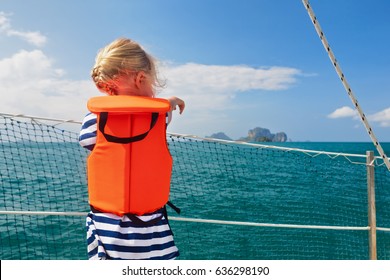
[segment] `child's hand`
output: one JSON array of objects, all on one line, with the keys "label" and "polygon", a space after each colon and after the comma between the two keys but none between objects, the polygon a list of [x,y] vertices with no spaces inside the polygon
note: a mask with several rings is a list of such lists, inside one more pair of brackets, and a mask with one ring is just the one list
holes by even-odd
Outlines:
[{"label": "child's hand", "polygon": [[181,115],[184,110],[185,106],[185,102],[179,98],[174,96],[172,97],[170,97],[167,99],[170,103],[171,107],[171,111],[176,110],[176,106],[180,107],[179,108],[179,112]]}]

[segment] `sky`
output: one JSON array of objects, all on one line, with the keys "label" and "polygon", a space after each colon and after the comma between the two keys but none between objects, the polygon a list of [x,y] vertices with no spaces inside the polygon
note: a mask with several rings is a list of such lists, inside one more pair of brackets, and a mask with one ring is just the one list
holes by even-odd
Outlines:
[{"label": "sky", "polygon": [[[367,142],[371,141],[328,57],[301,0],[112,0],[70,0],[64,1],[42,0],[0,0],[0,112],[81,121],[87,112],[86,103],[90,97],[101,95],[89,77],[97,51],[120,36],[130,38],[139,43],[158,60],[160,77],[166,81],[166,87],[158,91],[158,97],[178,96],[187,103],[183,115],[174,112],[174,118],[168,129],[169,132],[206,136],[222,131],[234,140],[247,136],[248,130],[258,127],[269,128],[272,133],[285,132],[291,141],[308,141],[319,142],[338,141]],[[350,0],[312,0],[310,3],[341,68],[373,130],[380,142],[390,142],[390,35],[390,1]]]}]

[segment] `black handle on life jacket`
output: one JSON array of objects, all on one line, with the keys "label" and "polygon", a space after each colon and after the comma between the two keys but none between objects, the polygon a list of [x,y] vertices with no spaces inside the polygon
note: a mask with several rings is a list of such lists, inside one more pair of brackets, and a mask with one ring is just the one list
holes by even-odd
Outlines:
[{"label": "black handle on life jacket", "polygon": [[135,136],[129,137],[119,137],[105,133],[104,129],[106,125],[108,117],[108,112],[101,112],[100,114],[99,129],[100,131],[104,136],[108,142],[120,143],[121,144],[126,144],[139,141],[144,139],[155,125],[159,115],[158,113],[151,113],[152,115],[150,126],[149,130],[144,133]]}]

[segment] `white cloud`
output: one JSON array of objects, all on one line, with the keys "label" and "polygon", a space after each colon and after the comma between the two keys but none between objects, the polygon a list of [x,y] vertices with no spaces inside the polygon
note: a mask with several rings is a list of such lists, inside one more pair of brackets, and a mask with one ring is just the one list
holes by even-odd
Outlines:
[{"label": "white cloud", "polygon": [[[379,123],[380,126],[385,127],[390,127],[390,108],[388,108],[381,111],[367,116],[367,118],[371,124],[372,123],[374,122]],[[330,118],[334,118],[332,119],[341,118],[346,118],[351,117],[349,118],[359,119],[357,110],[355,110],[347,106],[343,106],[343,107],[336,109],[336,110],[327,116]]]},{"label": "white cloud", "polygon": [[160,65],[160,71],[167,82],[167,86],[161,93],[161,97],[173,95],[182,98],[186,103],[186,108],[183,116],[174,121],[170,129],[175,132],[194,133],[199,135],[206,131],[214,132],[218,130],[230,127],[233,121],[228,111],[235,107],[234,99],[239,94],[249,91],[275,91],[287,89],[295,84],[297,80],[297,76],[301,75],[301,71],[295,68],[281,67],[255,68],[243,65],[222,66],[220,65],[207,65],[192,63],[177,65],[168,63]]},{"label": "white cloud", "polygon": [[224,66],[218,65],[207,65],[192,63],[188,63],[183,65],[178,65],[166,64],[161,66],[170,81],[170,86],[177,87],[181,87],[182,85],[205,89],[220,90],[245,91],[250,90],[281,90],[286,89],[296,82],[296,76],[300,74],[300,70],[294,68],[282,67],[278,67],[262,68],[258,69],[243,65]]},{"label": "white cloud", "polygon": [[26,32],[14,29],[11,25],[9,18],[9,15],[5,14],[5,13],[0,11],[0,33],[4,33],[5,35],[10,36],[18,37],[37,47],[41,47],[45,45],[47,41],[47,38],[38,31],[30,31]]},{"label": "white cloud", "polygon": [[0,90],[1,94],[0,111],[4,113],[19,114],[58,118],[75,119],[80,120],[87,110],[85,105],[88,98],[97,93],[91,81],[81,81],[70,80],[65,78],[63,69],[56,69],[53,65],[52,61],[40,50],[27,51],[23,50],[10,57],[0,60]]},{"label": "white cloud", "polygon": [[390,107],[379,112],[369,116],[368,118],[370,121],[377,122],[383,127],[390,127]]},{"label": "white cloud", "polygon": [[[161,97],[175,95],[185,100],[186,104],[186,110],[181,118],[175,112],[175,119],[170,127],[170,131],[202,135],[206,131],[213,131],[228,126],[233,122],[228,112],[230,108],[234,108],[234,98],[243,91],[258,90],[274,91],[289,88],[296,80],[296,76],[300,74],[299,70],[292,68],[273,67],[265,69],[257,69],[246,66],[211,66],[191,63],[183,65],[164,64],[160,69],[167,82],[167,88],[161,93]],[[0,60],[0,91],[2,95],[2,101],[0,105],[0,112],[8,113],[81,120],[86,112],[86,103],[89,97],[100,94],[90,80],[73,80],[67,79],[64,70],[54,67],[53,61],[40,50],[27,51],[22,50],[9,57]]]},{"label": "white cloud", "polygon": [[213,109],[224,108],[238,93],[253,90],[273,91],[286,89],[291,86],[296,82],[296,76],[300,75],[300,70],[294,68],[280,67],[273,67],[265,69],[258,69],[242,65],[225,66],[215,65],[207,65],[191,63],[180,65],[175,65],[167,63],[159,67],[167,82],[167,88],[163,90],[163,95],[176,95],[190,100],[194,107],[199,108],[206,108]]},{"label": "white cloud", "polygon": [[47,38],[39,32],[23,32],[15,30],[9,30],[5,33],[9,36],[15,36],[20,38],[26,41],[35,46],[40,47],[44,46],[46,44]]},{"label": "white cloud", "polygon": [[357,118],[358,114],[357,111],[347,106],[343,106],[343,107],[336,109],[335,111],[328,115],[328,118],[336,119],[337,118],[349,118],[347,117]]}]

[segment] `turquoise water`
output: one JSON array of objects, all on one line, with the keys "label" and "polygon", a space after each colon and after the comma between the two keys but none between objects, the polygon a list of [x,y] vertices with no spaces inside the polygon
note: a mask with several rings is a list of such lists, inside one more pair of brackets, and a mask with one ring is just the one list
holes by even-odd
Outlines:
[{"label": "turquoise water", "polygon": [[[223,144],[171,137],[169,145],[174,161],[171,191],[171,201],[182,210],[181,217],[263,223],[363,227],[367,226],[367,199],[366,168],[365,164],[352,164],[344,157],[331,158],[325,155],[311,156],[301,153]],[[171,221],[177,245],[181,252],[181,259],[368,259],[368,231],[299,229],[267,227],[258,227],[189,223]],[[1,194],[0,209],[11,211],[61,211],[86,212],[88,208],[85,172],[85,159],[88,153],[81,149],[77,143],[34,143],[21,141],[17,143],[0,143]],[[23,215],[0,215],[0,230],[1,234],[0,259],[86,259],[84,217],[35,216]],[[384,166],[376,167],[377,227],[390,227],[390,174]],[[291,142],[278,145],[312,150],[364,154],[368,150],[374,150],[372,143],[333,143]],[[390,259],[390,232],[378,231],[378,259]],[[390,154],[390,143],[382,143],[386,153]],[[365,163],[365,158],[352,158],[356,162]],[[178,216],[173,211],[169,210],[170,216]]]},{"label": "turquoise water", "polygon": [[[351,164],[349,160],[343,157],[330,158],[325,155],[311,156],[298,152],[288,152],[271,149],[259,149],[237,145],[228,146],[216,143],[192,142],[185,145],[171,145],[173,154],[179,163],[175,168],[174,184],[172,188],[172,200],[183,209],[182,215],[198,218],[279,224],[317,225],[358,227],[367,226],[367,197],[366,166],[362,164]],[[184,256],[193,259],[366,259],[368,255],[368,235],[366,231],[350,231],[273,228],[181,223],[175,222],[178,231],[176,239],[185,245]],[[390,227],[390,182],[389,173],[384,166],[376,168],[378,226]],[[365,150],[373,150],[372,143],[306,143],[284,143],[278,145],[313,150],[365,154]],[[388,233],[378,232],[378,255],[386,260],[390,258],[390,237]],[[366,158],[352,158],[353,161],[364,163]],[[389,153],[389,143],[384,143],[384,149]],[[185,165],[182,159],[192,159]]]}]

